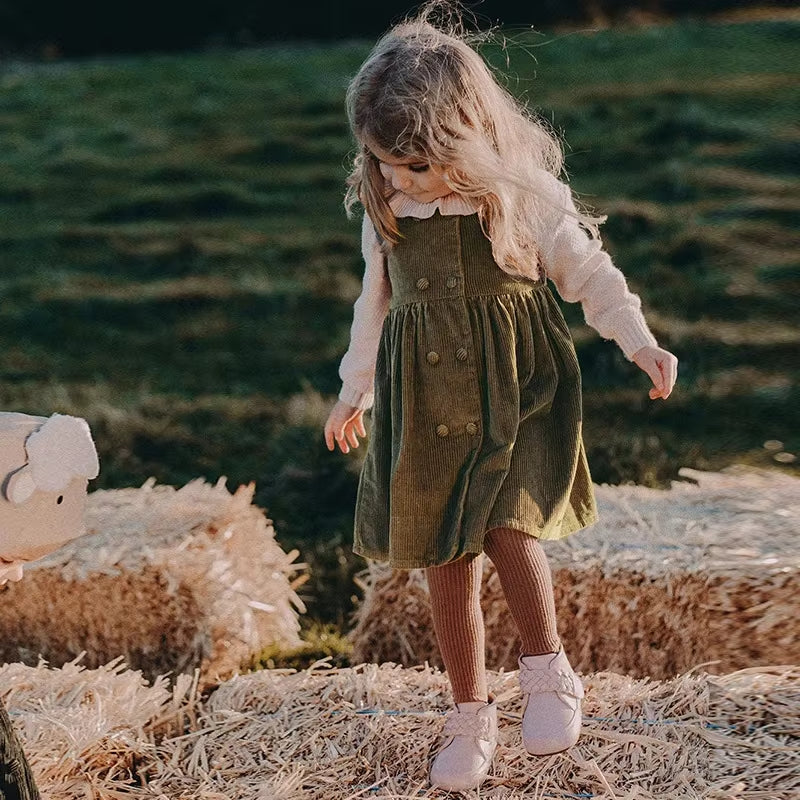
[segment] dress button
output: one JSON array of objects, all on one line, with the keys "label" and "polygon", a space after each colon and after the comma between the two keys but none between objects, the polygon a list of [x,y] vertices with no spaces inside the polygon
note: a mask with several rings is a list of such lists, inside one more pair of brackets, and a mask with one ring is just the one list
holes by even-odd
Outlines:
[{"label": "dress button", "polygon": [[456,287],[458,284],[458,278],[454,276],[449,276],[446,281],[446,286],[451,289]]},{"label": "dress button", "polygon": [[440,357],[438,353],[434,351],[429,351],[426,356],[427,361],[432,365],[438,364]]},{"label": "dress button", "polygon": [[445,437],[449,434],[449,430],[447,426],[443,424],[439,424],[436,429],[436,432],[439,437]]},{"label": "dress button", "polygon": [[465,427],[466,432],[471,435],[475,435],[478,431],[477,425],[473,423],[468,423]]},{"label": "dress button", "polygon": [[468,353],[466,349],[462,347],[457,350],[455,354],[457,359],[460,361],[464,361],[468,358]]},{"label": "dress button", "polygon": [[420,290],[424,290],[428,288],[430,284],[428,279],[424,277],[418,279],[416,283],[416,287]]}]

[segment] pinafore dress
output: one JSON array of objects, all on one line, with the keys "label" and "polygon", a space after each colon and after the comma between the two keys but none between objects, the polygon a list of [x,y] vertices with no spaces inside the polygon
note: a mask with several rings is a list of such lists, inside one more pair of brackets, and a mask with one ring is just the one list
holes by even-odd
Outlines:
[{"label": "pinafore dress", "polygon": [[366,455],[359,479],[355,512],[353,552],[403,570],[444,564],[467,553],[482,553],[485,532],[497,527],[511,527],[542,539],[560,539],[597,521],[597,509],[582,437],[581,374],[571,335],[544,274],[539,280],[512,277],[498,267],[477,215],[442,215],[438,210],[429,219],[398,218],[401,240],[391,249],[386,262],[393,297],[381,332],[376,364],[372,418]]}]

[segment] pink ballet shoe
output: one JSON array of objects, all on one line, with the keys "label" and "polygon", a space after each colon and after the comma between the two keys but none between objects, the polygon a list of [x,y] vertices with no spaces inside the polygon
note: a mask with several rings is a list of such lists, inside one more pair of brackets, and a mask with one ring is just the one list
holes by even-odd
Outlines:
[{"label": "pink ballet shoe", "polygon": [[474,702],[459,703],[446,717],[442,735],[447,737],[435,757],[430,770],[430,782],[432,786],[446,790],[459,791],[475,788],[483,782],[490,768],[497,741],[497,707],[494,697],[490,695],[488,703]]},{"label": "pink ballet shoe", "polygon": [[547,755],[564,751],[573,746],[578,740],[582,723],[581,706],[584,690],[582,683],[571,667],[562,647],[557,653],[531,656],[519,656],[519,680],[522,693],[527,696],[522,720],[523,744],[528,752],[535,755]]}]

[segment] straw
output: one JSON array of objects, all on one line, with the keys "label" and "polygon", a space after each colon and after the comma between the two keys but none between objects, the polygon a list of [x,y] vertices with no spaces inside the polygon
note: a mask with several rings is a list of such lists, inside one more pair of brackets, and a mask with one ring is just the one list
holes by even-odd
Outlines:
[{"label": "straw", "polygon": [[[452,699],[446,675],[427,664],[412,669],[389,664],[332,669],[325,658],[305,671],[273,670],[234,677],[202,700],[196,678],[185,675],[172,692],[163,678],[151,685],[117,662],[91,671],[71,663],[58,670],[14,664],[0,669],[0,697],[8,706],[45,799],[116,798],[174,800],[271,800],[444,797],[448,794],[428,786],[427,774]],[[575,797],[644,800],[692,798],[711,800],[788,800],[800,796],[800,667],[779,665],[716,676],[699,669],[667,681],[633,678],[608,672],[585,675],[584,725],[578,744],[565,753],[544,757],[529,756],[522,747],[520,728],[523,705],[515,672],[489,672],[488,683],[499,705],[499,739],[492,770],[481,790],[463,793],[466,798],[518,798]]]},{"label": "straw", "polygon": [[85,666],[94,667],[120,656],[151,679],[160,674],[192,673],[199,667],[204,686],[229,676],[269,644],[294,647],[300,644],[298,611],[306,611],[295,590],[307,579],[306,564],[294,563],[299,551],[285,553],[276,542],[272,524],[252,502],[254,485],[241,486],[231,495],[222,477],[214,486],[197,479],[178,489],[148,481],[141,488],[99,491],[89,495],[86,515],[87,535],[26,568],[26,580],[0,588],[0,660],[36,664],[40,655],[57,666],[86,651]]}]

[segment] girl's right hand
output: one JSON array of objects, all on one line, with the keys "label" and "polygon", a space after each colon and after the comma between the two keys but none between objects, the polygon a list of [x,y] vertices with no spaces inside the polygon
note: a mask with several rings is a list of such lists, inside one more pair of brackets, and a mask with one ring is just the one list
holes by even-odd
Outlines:
[{"label": "girl's right hand", "polygon": [[339,400],[332,410],[325,425],[324,434],[327,447],[331,452],[335,449],[334,440],[338,443],[342,453],[349,453],[348,440],[354,449],[359,446],[357,434],[366,438],[366,432],[363,419],[364,411]]}]

